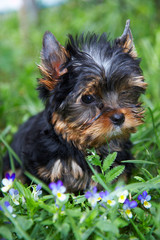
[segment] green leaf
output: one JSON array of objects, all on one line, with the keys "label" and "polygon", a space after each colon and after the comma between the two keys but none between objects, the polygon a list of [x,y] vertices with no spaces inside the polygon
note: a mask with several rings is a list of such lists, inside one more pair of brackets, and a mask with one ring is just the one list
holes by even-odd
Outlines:
[{"label": "green leaf", "polygon": [[74,198],[74,205],[76,205],[84,202],[86,199],[84,196],[78,196]]},{"label": "green leaf", "polygon": [[[48,225],[46,226],[53,225],[53,219],[51,218],[52,219],[47,219],[45,220],[40,222],[40,224],[45,226]],[[36,218],[36,220],[37,220],[37,219]]]},{"label": "green leaf", "polygon": [[115,224],[118,228],[122,228],[125,227],[129,225],[129,222],[125,220],[120,218],[116,218],[115,222],[114,220],[114,226]]},{"label": "green leaf", "polygon": [[66,212],[68,216],[69,222],[72,229],[74,235],[74,239],[79,240],[81,240],[80,231],[80,230],[77,225],[76,223],[70,214],[71,212],[67,210],[66,211]]},{"label": "green leaf", "polygon": [[45,201],[48,200],[53,199],[53,195],[43,195],[45,196],[41,197],[41,201]]},{"label": "green leaf", "polygon": [[17,190],[26,198],[31,199],[31,192],[28,187],[27,189],[19,180],[15,179],[15,180],[14,184]]},{"label": "green leaf", "polygon": [[117,156],[117,153],[115,152],[111,154],[110,154],[104,159],[103,166],[103,170],[105,171],[109,169],[115,160]]},{"label": "green leaf", "polygon": [[89,161],[87,161],[89,166],[96,177],[98,181],[99,184],[102,185],[103,188],[109,191],[109,190],[106,184],[105,183],[98,174],[94,168]]},{"label": "green leaf", "polygon": [[94,174],[92,177],[93,181],[97,182],[98,184],[99,180],[97,177],[98,174],[98,177],[102,179],[102,181],[105,181],[105,176],[103,174],[99,173],[97,173],[96,177]]},{"label": "green leaf", "polygon": [[[42,224],[41,226],[38,222],[33,228],[33,229],[34,230],[30,231],[30,235],[31,239],[37,239],[38,238],[38,234],[40,233],[42,226]],[[53,220],[52,223],[53,225]]]},{"label": "green leaf", "polygon": [[47,211],[48,212],[53,214],[54,211],[56,211],[56,206],[54,205],[45,204],[45,203],[39,201],[39,203],[38,201],[39,207],[40,207]]},{"label": "green leaf", "polygon": [[81,214],[81,209],[79,208],[75,208],[77,209],[68,209],[67,212],[71,217],[79,217]]},{"label": "green leaf", "polygon": [[121,165],[122,166],[117,166],[112,169],[107,173],[105,175],[106,182],[109,183],[113,181],[115,179],[121,174],[122,174],[122,173],[124,170],[125,166]]},{"label": "green leaf", "polygon": [[113,234],[118,235],[119,232],[118,229],[113,223],[102,220],[100,220],[96,225],[96,227],[100,229],[102,231],[115,233]]},{"label": "green leaf", "polygon": [[92,162],[93,165],[97,166],[101,166],[100,156],[99,158],[99,156],[95,156],[95,158],[93,158],[91,162]]},{"label": "green leaf", "polygon": [[5,226],[1,226],[0,229],[0,237],[2,237],[8,240],[12,240],[12,235],[9,228],[9,224],[8,227],[8,228]]},{"label": "green leaf", "polygon": [[160,175],[158,175],[158,176],[143,183],[144,182],[136,183],[132,183],[125,186],[125,189],[132,191],[134,191],[140,189],[143,191],[147,189],[147,190],[152,189],[159,189],[160,187]]},{"label": "green leaf", "polygon": [[146,214],[144,210],[140,208],[138,208],[138,207],[134,209],[134,213],[138,216],[136,216],[138,220],[139,219],[141,222],[145,222]]},{"label": "green leaf", "polygon": [[92,224],[92,223],[97,217],[98,213],[97,209],[94,209],[88,213],[85,220],[86,223]]},{"label": "green leaf", "polygon": [[23,229],[23,230],[28,231],[26,230],[30,229],[33,224],[33,220],[32,219],[28,219],[28,217],[24,216],[17,216],[17,218],[16,219]]},{"label": "green leaf", "polygon": [[89,155],[87,156],[87,160],[91,162],[93,165],[97,166],[101,166],[100,156],[97,154],[95,150],[89,150],[91,151],[88,150],[91,155]]},{"label": "green leaf", "polygon": [[82,239],[85,240],[89,238],[89,237],[95,229],[95,227],[90,227],[92,228],[88,228],[82,235]]},{"label": "green leaf", "polygon": [[65,222],[65,223],[62,224],[61,229],[61,239],[63,239],[67,237],[70,230],[70,225],[69,224]]},{"label": "green leaf", "polygon": [[21,226],[23,222],[21,221],[19,224],[19,220],[18,222],[17,217],[15,218],[13,218],[12,214],[6,209],[5,208],[3,209],[5,213],[10,220],[13,224],[15,228],[15,230],[23,239],[27,240],[31,240],[30,236],[28,234],[23,228],[22,226]]}]

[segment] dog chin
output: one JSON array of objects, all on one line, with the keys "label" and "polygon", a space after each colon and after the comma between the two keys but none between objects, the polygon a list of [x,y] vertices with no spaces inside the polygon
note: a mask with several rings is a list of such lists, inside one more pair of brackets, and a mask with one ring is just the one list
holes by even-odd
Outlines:
[{"label": "dog chin", "polygon": [[121,127],[117,126],[115,127],[114,128],[114,129],[110,132],[109,137],[112,138],[119,136],[121,136],[123,134],[122,129]]}]

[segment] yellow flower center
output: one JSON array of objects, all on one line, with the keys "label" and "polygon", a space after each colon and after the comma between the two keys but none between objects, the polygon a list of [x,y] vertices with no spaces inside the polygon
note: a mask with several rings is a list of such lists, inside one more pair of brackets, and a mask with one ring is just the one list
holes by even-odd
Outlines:
[{"label": "yellow flower center", "polygon": [[124,198],[124,195],[121,195],[120,198],[122,200],[124,200],[125,196]]},{"label": "yellow flower center", "polygon": [[151,204],[145,200],[144,203],[144,207],[149,208],[150,208]]},{"label": "yellow flower center", "polygon": [[127,216],[128,215],[131,213],[130,209],[127,209],[126,212]]},{"label": "yellow flower center", "polygon": [[110,206],[112,204],[112,200],[107,200],[107,202]]},{"label": "yellow flower center", "polygon": [[62,194],[63,193],[58,192],[57,195],[58,198],[61,198]]},{"label": "yellow flower center", "polygon": [[126,209],[125,211],[128,217],[131,218],[132,218],[132,211],[131,213],[130,209]]}]

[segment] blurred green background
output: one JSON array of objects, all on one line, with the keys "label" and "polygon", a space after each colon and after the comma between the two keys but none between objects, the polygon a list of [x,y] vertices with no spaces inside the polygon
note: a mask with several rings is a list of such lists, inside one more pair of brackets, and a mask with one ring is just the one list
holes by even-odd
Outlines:
[{"label": "blurred green background", "polygon": [[[149,85],[146,95],[142,97],[143,102],[146,107],[146,122],[132,138],[135,145],[134,150],[135,154],[141,153],[140,158],[146,158],[159,160],[160,156],[160,140],[159,136],[160,130],[160,104],[159,100],[160,94],[160,22],[160,0],[135,0],[133,1],[127,0],[69,0],[60,5],[47,8],[39,8],[37,12],[36,21],[28,18],[21,12],[17,12],[0,15],[0,24],[1,28],[0,33],[0,130],[5,132],[5,137],[9,143],[13,134],[17,130],[17,126],[44,107],[38,98],[38,93],[35,91],[37,82],[36,79],[40,76],[37,66],[40,62],[40,54],[43,34],[47,30],[51,31],[56,37],[61,44],[65,44],[68,33],[74,34],[90,31],[98,33],[106,32],[110,34],[111,39],[118,37],[122,34],[127,19],[131,19],[131,30],[134,38],[134,42],[139,56],[142,60],[141,65],[146,81]],[[0,149],[4,151],[2,144]],[[150,152],[154,152],[154,157]]]}]

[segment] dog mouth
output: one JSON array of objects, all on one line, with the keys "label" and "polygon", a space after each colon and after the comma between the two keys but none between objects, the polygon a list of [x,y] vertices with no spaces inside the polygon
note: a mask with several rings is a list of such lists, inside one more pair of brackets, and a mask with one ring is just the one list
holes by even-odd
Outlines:
[{"label": "dog mouth", "polygon": [[116,137],[122,135],[123,132],[121,127],[119,126],[114,126],[112,131],[111,131],[109,135],[111,136],[109,137]]},{"label": "dog mouth", "polygon": [[125,136],[131,133],[135,133],[136,132],[136,128],[134,127],[126,128],[122,125],[123,126],[113,126],[112,130],[108,133],[107,131],[107,136],[110,140],[111,139],[118,137]]}]

